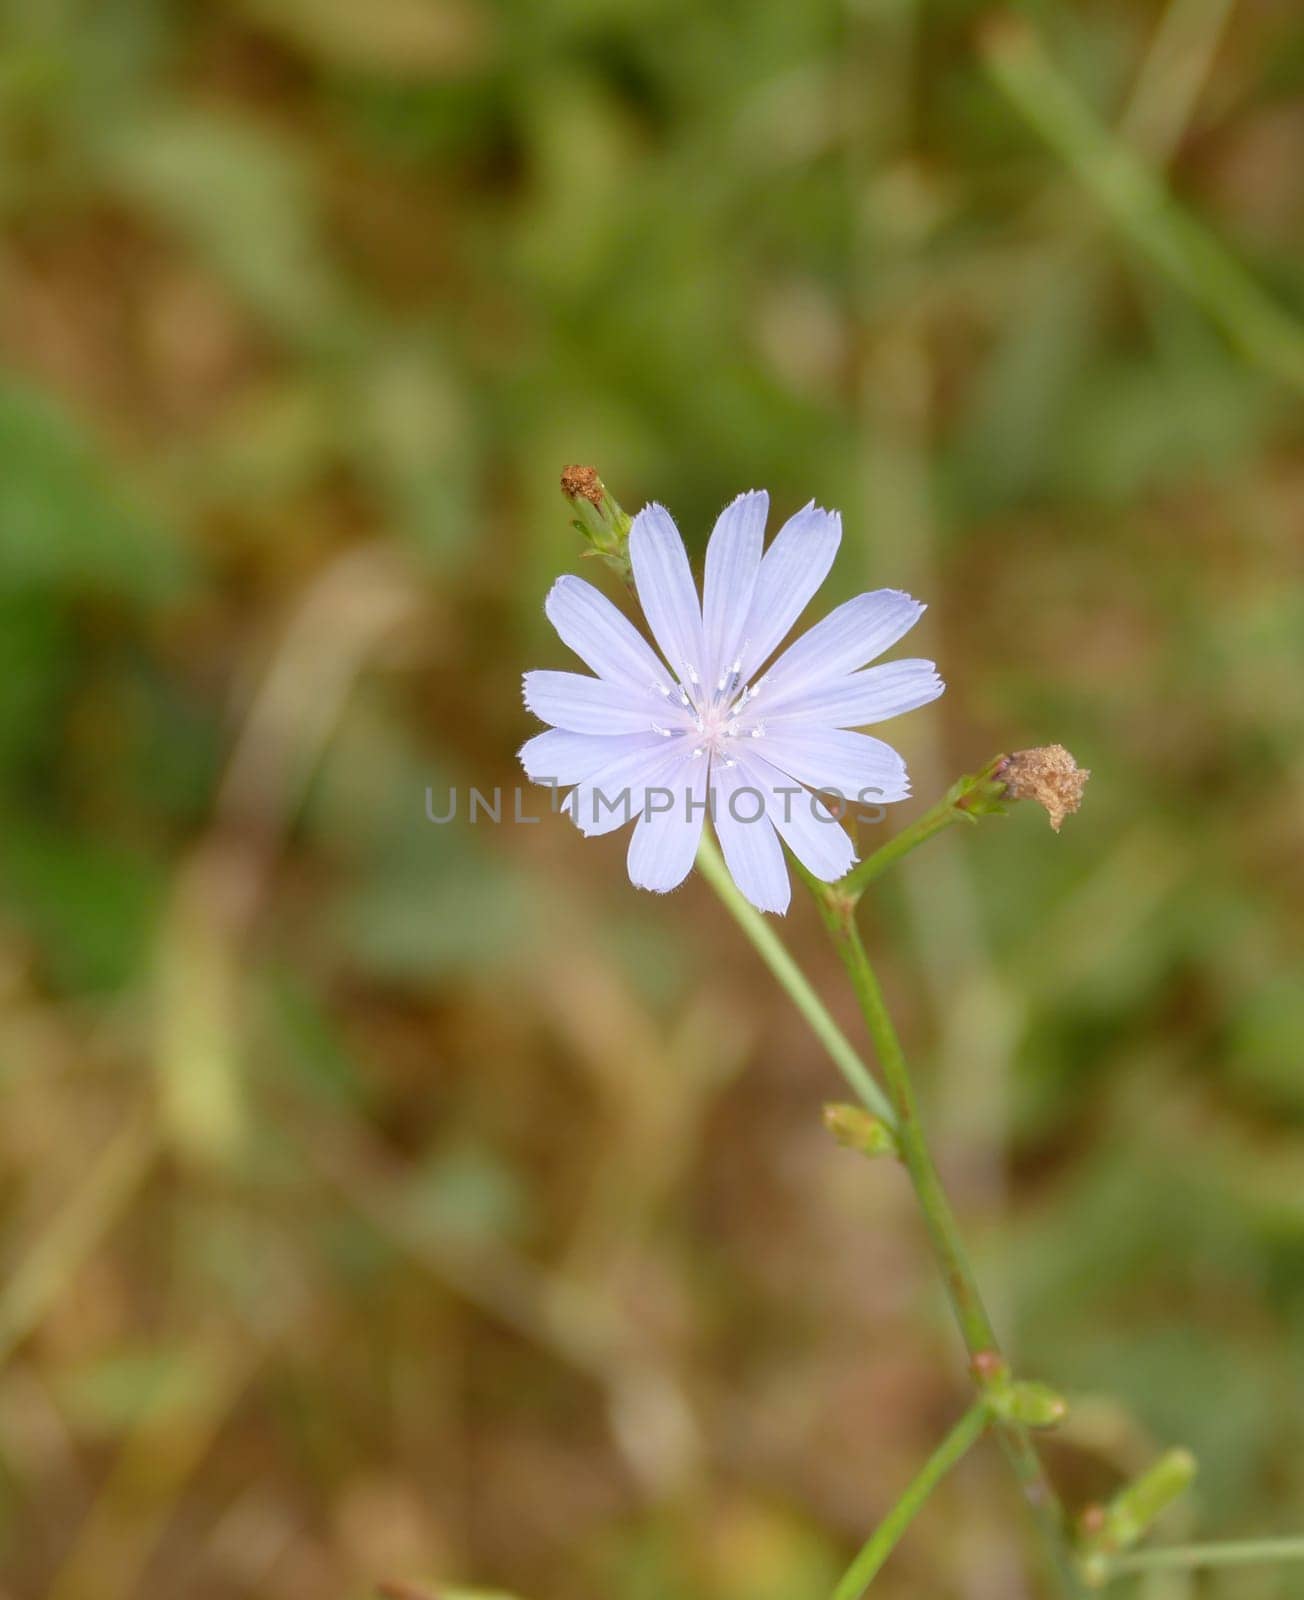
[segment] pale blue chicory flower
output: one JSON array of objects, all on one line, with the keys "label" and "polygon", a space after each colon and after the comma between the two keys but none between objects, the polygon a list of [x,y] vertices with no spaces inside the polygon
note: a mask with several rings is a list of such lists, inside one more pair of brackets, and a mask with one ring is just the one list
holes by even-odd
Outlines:
[{"label": "pale blue chicory flower", "polygon": [[809,505],[789,519],[762,555],[769,494],[754,490],[738,497],[720,514],[708,545],[701,606],[681,537],[665,508],[650,504],[632,521],[629,554],[638,596],[664,662],[623,615],[591,585],[574,576],[560,577],[548,596],[545,611],[564,643],[598,675],[536,670],[524,675],[525,705],[551,728],[526,742],[519,755],[530,779],[571,789],[565,807],[584,834],[603,834],[637,817],[627,856],[630,879],[639,887],[664,892],[679,886],[692,867],[708,805],[727,865],[742,894],[761,911],[786,912],[791,889],[780,838],[818,879],[836,882],[856,861],[850,837],[813,791],[877,801],[897,801],[910,793],[905,762],[887,743],[851,729],[885,720],[934,700],[944,688],[930,660],[903,660],[857,670],[899,641],[925,608],[900,590],[866,592],[840,606],[767,664],[830,570],[841,538],[840,515]]}]

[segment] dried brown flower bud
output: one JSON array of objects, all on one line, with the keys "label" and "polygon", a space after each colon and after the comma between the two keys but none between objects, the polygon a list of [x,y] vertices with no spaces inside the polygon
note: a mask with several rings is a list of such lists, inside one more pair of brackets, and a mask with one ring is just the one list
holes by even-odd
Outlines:
[{"label": "dried brown flower bud", "polygon": [[1007,758],[1000,772],[1009,796],[1014,799],[1027,798],[1035,800],[1046,809],[1053,830],[1058,832],[1065,817],[1079,809],[1084,788],[1091,772],[1078,767],[1073,757],[1061,744],[1053,745],[1017,752]]},{"label": "dried brown flower bud", "polygon": [[570,465],[562,470],[560,484],[562,492],[575,515],[574,526],[588,541],[591,554],[601,557],[633,589],[632,574],[628,552],[628,541],[632,521],[606,489],[596,469],[592,466]]},{"label": "dried brown flower bud", "polygon": [[590,466],[572,465],[564,468],[561,475],[561,490],[568,499],[584,498],[597,508],[601,506],[604,494],[604,487],[596,469]]}]

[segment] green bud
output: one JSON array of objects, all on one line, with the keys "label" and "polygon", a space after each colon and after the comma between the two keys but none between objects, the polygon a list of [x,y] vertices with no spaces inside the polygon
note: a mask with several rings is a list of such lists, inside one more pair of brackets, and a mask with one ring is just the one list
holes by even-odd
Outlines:
[{"label": "green bud", "polygon": [[1045,1428],[1057,1425],[1067,1414],[1068,1407],[1063,1398],[1048,1386],[1040,1382],[1020,1380],[992,1387],[988,1393],[988,1403],[994,1414],[1005,1420],[1036,1428]]},{"label": "green bud", "polygon": [[977,773],[961,777],[949,790],[946,799],[952,809],[967,820],[976,821],[979,816],[1004,814],[1008,809],[1009,794],[1005,778],[1006,756],[997,756]]},{"label": "green bud", "polygon": [[594,467],[568,466],[561,474],[562,493],[576,514],[574,525],[591,547],[592,553],[600,557],[628,583],[632,583],[632,573],[628,553],[628,542],[631,520],[607,490]]},{"label": "green bud", "polygon": [[1112,1550],[1126,1549],[1137,1542],[1150,1528],[1160,1515],[1186,1491],[1196,1474],[1197,1462],[1188,1450],[1178,1448],[1167,1451],[1153,1466],[1121,1491],[1105,1509],[1104,1525],[1099,1540],[1100,1545]]},{"label": "green bud", "polygon": [[883,1120],[860,1107],[844,1103],[833,1103],[825,1106],[823,1116],[825,1125],[840,1145],[857,1151],[868,1157],[899,1156],[899,1146],[893,1130]]}]

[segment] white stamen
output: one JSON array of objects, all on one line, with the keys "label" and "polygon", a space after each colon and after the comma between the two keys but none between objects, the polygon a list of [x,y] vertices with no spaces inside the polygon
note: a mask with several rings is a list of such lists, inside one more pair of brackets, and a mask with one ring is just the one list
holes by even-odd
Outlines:
[{"label": "white stamen", "polygon": [[741,674],[741,657],[737,657],[731,667],[721,674],[717,684],[718,691],[724,694],[731,694],[736,690]]}]

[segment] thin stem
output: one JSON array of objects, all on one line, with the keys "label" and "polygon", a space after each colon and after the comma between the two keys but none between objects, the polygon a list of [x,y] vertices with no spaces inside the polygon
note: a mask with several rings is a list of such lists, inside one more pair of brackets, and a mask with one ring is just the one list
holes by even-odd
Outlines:
[{"label": "thin stem", "polygon": [[920,1509],[941,1480],[963,1457],[979,1438],[991,1419],[985,1402],[979,1401],[960,1420],[933,1453],[863,1547],[837,1586],[832,1600],[860,1600]]},{"label": "thin stem", "polygon": [[1304,1561],[1304,1536],[1293,1536],[1177,1546],[1132,1552],[1109,1559],[1107,1577],[1147,1571],[1206,1568]]},{"label": "thin stem", "polygon": [[995,1351],[996,1339],[956,1225],[921,1128],[913,1086],[900,1042],[852,917],[821,897],[821,912],[849,974],[884,1073],[897,1118],[898,1138],[958,1320],[971,1356]]},{"label": "thin stem", "polygon": [[895,1126],[895,1116],[887,1097],[763,916],[743,896],[732,879],[714,840],[704,831],[696,860],[699,868],[767,966],[794,1003],[842,1075],[868,1110],[890,1126]]},{"label": "thin stem", "polygon": [[838,884],[840,891],[857,897],[888,868],[923,843],[955,822],[962,820],[962,814],[948,797],[944,797],[914,822],[859,862]]},{"label": "thin stem", "polygon": [[[852,980],[896,1113],[896,1130],[902,1158],[910,1176],[952,1307],[971,1358],[971,1368],[980,1383],[1008,1373],[955,1219],[922,1130],[913,1085],[899,1039],[855,925],[854,903],[835,891],[826,890],[816,895],[822,916]],[[1083,1592],[1068,1552],[1064,1513],[1025,1428],[1004,1420],[999,1425],[1002,1444],[1040,1529],[1065,1594],[1076,1596]]]},{"label": "thin stem", "polygon": [[933,836],[959,821],[973,822],[981,815],[1003,811],[1008,795],[1001,775],[1008,758],[999,755],[978,772],[960,778],[934,806],[855,866],[836,886],[839,894],[854,900],[888,868]]}]

